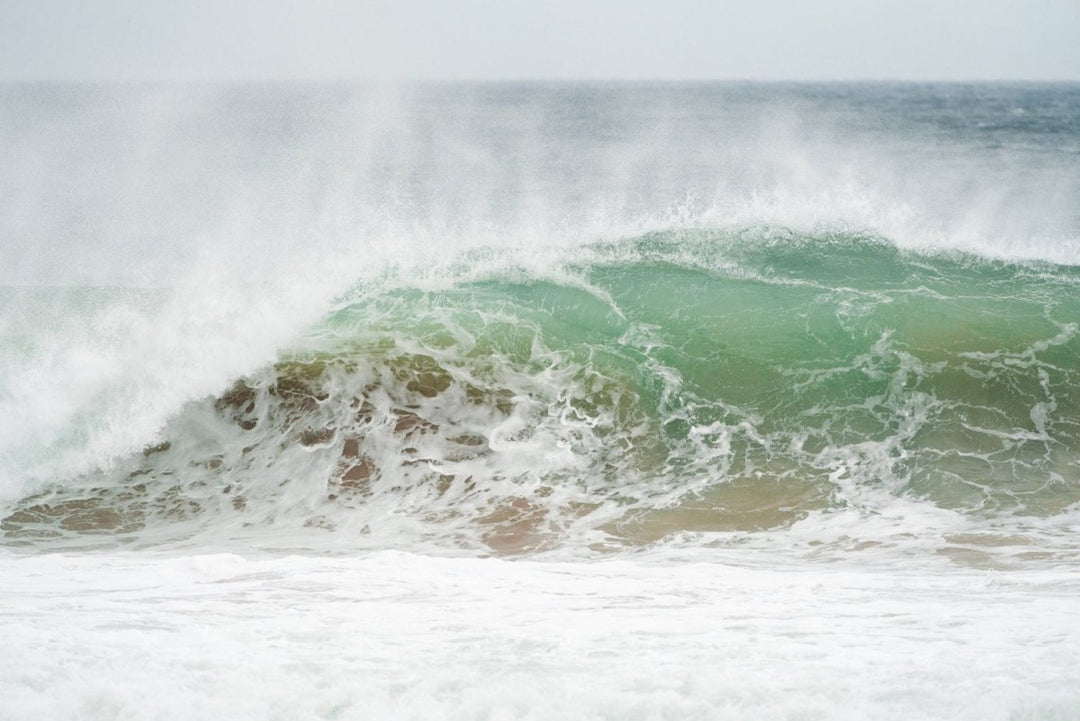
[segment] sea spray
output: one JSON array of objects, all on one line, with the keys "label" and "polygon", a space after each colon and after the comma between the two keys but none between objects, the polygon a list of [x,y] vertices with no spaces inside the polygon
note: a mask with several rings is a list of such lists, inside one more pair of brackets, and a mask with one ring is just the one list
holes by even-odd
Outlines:
[{"label": "sea spray", "polygon": [[42,486],[18,502],[1,526],[12,541],[109,537],[126,543],[206,532],[221,541],[263,527],[277,539],[289,528],[362,529],[345,535],[366,546],[416,544],[523,552],[581,543],[590,548],[654,542],[682,532],[719,533],[783,528],[808,517],[853,508],[875,514],[912,501],[982,519],[1052,516],[1080,502],[1078,332],[1080,276],[1073,267],[904,252],[885,241],[863,236],[805,236],[764,228],[755,231],[659,234],[587,247],[536,275],[502,253],[504,267],[429,291],[414,286],[410,275],[357,286],[269,366],[240,378],[226,391],[190,402],[138,451],[104,469]]},{"label": "sea spray", "polygon": [[17,718],[714,718],[1051,719],[1077,716],[1080,530],[1079,94],[1073,85],[538,84],[117,86],[13,85],[0,88],[0,192],[0,556],[1,716]]}]

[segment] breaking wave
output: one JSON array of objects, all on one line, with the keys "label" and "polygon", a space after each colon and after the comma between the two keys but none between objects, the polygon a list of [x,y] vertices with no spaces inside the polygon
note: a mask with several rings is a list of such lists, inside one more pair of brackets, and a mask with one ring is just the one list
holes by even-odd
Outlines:
[{"label": "breaking wave", "polygon": [[[614,550],[674,542],[720,542],[849,513],[872,519],[902,506],[979,522],[1050,518],[1075,511],[1080,499],[1080,274],[1078,267],[903,250],[884,239],[847,232],[801,234],[777,226],[732,230],[673,230],[579,247],[539,269],[500,249],[466,251],[439,279],[391,273],[357,284],[263,369],[233,378],[216,392],[186,401],[141,451],[116,455],[81,473],[38,478],[4,508],[1,524],[4,544],[176,543],[192,538],[255,539],[322,548],[421,546],[468,552],[525,553],[566,547]],[[83,304],[111,291],[87,289]]]}]

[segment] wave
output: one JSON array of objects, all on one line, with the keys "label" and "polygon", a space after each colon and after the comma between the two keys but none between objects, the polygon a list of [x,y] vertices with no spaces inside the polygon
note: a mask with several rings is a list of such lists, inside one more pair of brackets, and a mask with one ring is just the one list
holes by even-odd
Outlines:
[{"label": "wave", "polygon": [[473,250],[437,273],[407,272],[361,281],[271,363],[181,407],[142,451],[111,458],[93,470],[34,482],[6,508],[0,526],[6,544],[160,543],[195,538],[320,538],[319,547],[408,543],[485,552],[520,553],[566,546],[608,549],[773,530],[852,511],[872,517],[901,502],[969,518],[1047,518],[1076,509],[1080,490],[1080,267],[903,250],[880,238],[847,232],[808,234],[772,227],[735,230],[683,229],[579,246],[544,265],[504,250]]}]

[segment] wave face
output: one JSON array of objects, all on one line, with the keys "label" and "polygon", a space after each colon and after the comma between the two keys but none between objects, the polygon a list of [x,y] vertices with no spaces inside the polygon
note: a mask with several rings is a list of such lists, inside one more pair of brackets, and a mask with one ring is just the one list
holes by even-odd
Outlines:
[{"label": "wave face", "polygon": [[6,87],[4,125],[14,156],[4,181],[16,191],[2,228],[8,238],[43,238],[40,252],[6,253],[0,369],[4,369],[0,528],[4,544],[65,546],[238,541],[321,548],[398,547],[489,553],[620,551],[658,544],[747,542],[746,538],[859,538],[868,543],[965,533],[1055,532],[1080,504],[1080,220],[1077,210],[1080,96],[1074,86],[512,86],[288,87]]},{"label": "wave face", "polygon": [[1080,718],[1080,85],[958,85],[538,84],[116,86],[0,85],[0,639],[0,718],[170,719],[945,719],[967,721]]},{"label": "wave face", "polygon": [[144,450],[94,472],[19,499],[0,522],[8,542],[100,543],[102,536],[156,542],[199,536],[249,538],[267,532],[305,544],[442,547],[513,553],[570,547],[614,550],[691,536],[708,540],[777,529],[843,512],[877,516],[905,503],[980,521],[1054,518],[1080,502],[1080,268],[1043,263],[991,261],[967,255],[904,252],[884,240],[853,234],[805,236],[772,227],[737,232],[677,231],[576,248],[573,260],[538,274],[491,250],[460,259],[470,277],[427,290],[398,278],[357,286],[267,367],[238,379],[224,392],[187,403]]}]

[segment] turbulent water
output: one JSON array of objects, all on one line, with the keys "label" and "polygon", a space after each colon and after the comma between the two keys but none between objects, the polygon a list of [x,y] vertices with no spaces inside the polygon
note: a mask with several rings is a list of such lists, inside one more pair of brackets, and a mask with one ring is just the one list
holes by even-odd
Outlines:
[{"label": "turbulent water", "polygon": [[0,89],[0,142],[8,159],[0,179],[0,549],[3,633],[12,643],[0,676],[0,717],[76,718],[732,718],[1063,719],[1080,717],[1080,239],[1080,88],[1074,85],[530,85],[9,86]]}]

